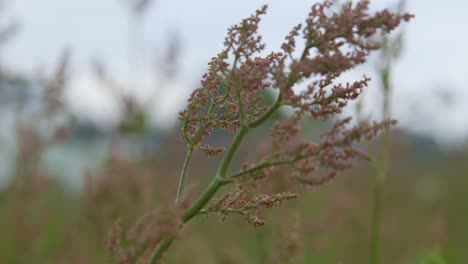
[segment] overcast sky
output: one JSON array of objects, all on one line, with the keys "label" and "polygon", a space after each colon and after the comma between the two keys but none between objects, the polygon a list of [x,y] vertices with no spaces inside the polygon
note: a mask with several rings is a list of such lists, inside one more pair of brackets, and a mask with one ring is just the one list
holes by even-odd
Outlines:
[{"label": "overcast sky", "polygon": [[[138,92],[144,97],[151,93],[156,78],[153,70],[145,66],[144,61],[149,62],[162,53],[167,44],[168,37],[174,32],[179,33],[181,46],[181,66],[178,80],[169,84],[163,99],[157,100],[156,108],[164,114],[154,117],[162,123],[175,118],[174,112],[181,108],[185,98],[196,85],[209,59],[222,49],[223,40],[228,27],[249,15],[265,1],[240,0],[236,1],[207,1],[156,0],[145,14],[137,31],[133,35],[138,40],[129,45],[130,19],[127,0],[14,0],[7,2],[1,22],[11,17],[21,24],[20,32],[0,52],[3,63],[16,70],[22,71],[51,70],[61,51],[66,48],[71,48],[73,56],[73,76],[69,95],[74,109],[117,121],[116,106],[104,89],[99,89],[89,73],[89,64],[94,58],[103,61],[112,74],[123,83],[128,82],[129,76],[142,90]],[[407,27],[404,55],[396,65],[393,82],[395,86],[393,112],[403,128],[433,136],[440,142],[455,142],[465,139],[468,135],[468,51],[467,47],[468,34],[468,2],[460,0],[409,0],[407,10],[417,16]],[[261,32],[270,50],[278,48],[285,35],[292,26],[302,21],[314,1],[296,0],[292,1],[269,1],[270,8],[261,25]],[[392,5],[396,2],[378,0],[373,2],[373,9]],[[372,64],[362,69],[372,76]],[[368,101],[375,102],[379,98],[371,93]],[[138,58],[129,64],[129,53]],[[378,82],[374,82],[370,89],[376,88]]]}]

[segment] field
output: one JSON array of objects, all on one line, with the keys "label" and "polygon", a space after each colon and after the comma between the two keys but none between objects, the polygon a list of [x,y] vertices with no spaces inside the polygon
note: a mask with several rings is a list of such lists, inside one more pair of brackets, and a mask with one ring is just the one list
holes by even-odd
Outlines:
[{"label": "field", "polygon": [[[468,264],[468,162],[467,139],[461,137],[465,120],[461,114],[463,92],[436,87],[431,91],[402,94],[401,88],[415,84],[411,72],[420,77],[425,62],[412,62],[411,71],[399,61],[405,56],[407,30],[417,18],[407,11],[402,0],[392,8],[379,11],[368,1],[324,1],[313,4],[300,24],[292,27],[276,50],[267,49],[260,21],[268,16],[269,6],[261,6],[249,16],[228,28],[222,49],[213,53],[196,84],[190,86],[181,66],[189,60],[179,48],[184,42],[175,33],[169,37],[166,49],[155,56],[157,60],[142,64],[144,51],[139,27],[152,1],[132,0],[129,6],[127,71],[119,71],[111,64],[95,59],[75,76],[77,65],[83,66],[83,58],[73,63],[74,50],[56,52],[58,59],[53,66],[39,67],[37,72],[19,71],[0,60],[0,263],[117,263],[284,264]],[[0,44],[8,42],[18,29],[15,23],[0,24]],[[186,101],[179,104],[175,98],[185,92]],[[117,49],[108,51],[118,57]],[[165,120],[172,113],[174,121]]]}]

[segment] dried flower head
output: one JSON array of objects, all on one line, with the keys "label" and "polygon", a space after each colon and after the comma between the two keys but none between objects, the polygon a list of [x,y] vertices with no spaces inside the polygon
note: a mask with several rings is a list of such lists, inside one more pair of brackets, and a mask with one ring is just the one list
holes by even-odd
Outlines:
[{"label": "dried flower head", "polygon": [[255,226],[261,226],[266,224],[266,220],[262,215],[264,209],[279,206],[284,202],[298,197],[298,194],[287,192],[276,194],[260,194],[252,197],[248,186],[244,183],[243,183],[236,186],[233,191],[228,193],[218,200],[212,202],[212,204],[200,212],[200,214],[217,213],[223,222],[229,215],[237,214],[241,215],[244,220]]}]

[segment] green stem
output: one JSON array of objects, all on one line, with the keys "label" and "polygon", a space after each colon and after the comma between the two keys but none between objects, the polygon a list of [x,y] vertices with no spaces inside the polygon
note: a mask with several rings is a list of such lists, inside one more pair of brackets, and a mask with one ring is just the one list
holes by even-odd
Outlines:
[{"label": "green stem", "polygon": [[181,220],[181,224],[184,224],[191,220],[193,217],[197,215],[199,211],[203,209],[203,208],[211,199],[219,189],[222,186],[228,183],[229,182],[225,180],[220,177],[216,176],[211,182],[205,190],[201,195],[187,211],[182,217]]},{"label": "green stem", "polygon": [[270,162],[265,162],[261,163],[256,166],[250,168],[231,175],[227,178],[230,179],[235,179],[243,176],[249,174],[253,173],[265,168],[268,168],[277,166],[288,165],[306,158],[311,157],[311,155],[307,155],[303,156],[299,156],[295,158],[287,160],[276,161]]},{"label": "green stem", "polygon": [[[182,216],[180,226],[182,228],[184,224],[196,216],[211,199],[219,189],[222,186],[230,182],[230,181],[225,179],[226,172],[240,144],[248,131],[248,127],[242,126],[239,130],[234,139],[231,145],[226,153],[223,158],[219,167],[216,175],[213,179],[209,185],[201,195],[190,207],[184,215]],[[155,250],[149,263],[153,264],[160,260],[164,253],[170,246],[174,239],[173,235],[162,242]]]},{"label": "green stem", "polygon": [[380,235],[381,228],[381,224],[383,208],[383,203],[382,205],[383,197],[383,192],[385,173],[383,166],[380,164],[374,164],[374,180],[373,203],[372,217],[371,230],[371,256],[370,263],[373,264],[379,264],[381,257],[381,233]]},{"label": "green stem", "polygon": [[[384,183],[388,170],[390,161],[391,141],[390,132],[387,128],[383,133],[380,158],[380,162],[374,162],[374,200],[372,216],[371,237],[371,255],[370,264],[381,264],[381,259],[382,244],[381,235],[381,226],[383,211],[383,197]],[[391,101],[390,92],[391,88],[390,77],[391,72],[390,63],[388,63],[381,73],[381,78],[384,95],[383,100],[383,112],[384,118],[389,119],[391,112]]]},{"label": "green stem", "polygon": [[226,175],[227,170],[240,144],[245,136],[249,130],[246,126],[241,126],[229,148],[223,158],[217,172],[217,177],[222,177],[223,179]]},{"label": "green stem", "polygon": [[241,94],[241,92],[239,89],[237,92],[237,98],[239,106],[239,119],[241,126],[245,125],[245,117],[243,105]]},{"label": "green stem", "polygon": [[275,102],[264,115],[260,117],[256,120],[251,122],[248,126],[252,128],[254,128],[260,125],[272,116],[276,111],[278,109],[281,107],[281,97],[278,97],[278,98]]},{"label": "green stem", "polygon": [[188,151],[187,150],[187,155],[183,165],[183,167],[180,178],[178,188],[177,194],[175,202],[176,205],[180,202],[181,198],[182,198],[185,185],[187,176],[188,167],[190,163],[192,155],[194,150],[194,146],[192,145],[190,145]]},{"label": "green stem", "polygon": [[174,237],[170,237],[159,244],[153,253],[153,254],[149,263],[152,264],[156,264],[161,259],[163,255],[171,245],[174,239]]},{"label": "green stem", "polygon": [[[281,107],[281,96],[276,101],[264,115],[246,126],[242,124],[229,148],[225,154],[218,168],[216,175],[206,189],[194,203],[190,207],[181,218],[180,229],[186,223],[199,214],[199,213],[212,198],[220,188],[224,185],[232,182],[232,180],[226,178],[226,174],[230,164],[242,141],[250,129],[260,125],[272,116],[277,109]],[[149,263],[154,264],[158,262],[171,245],[175,237],[173,236],[167,238],[158,245],[153,253]]]},{"label": "green stem", "polygon": [[[191,159],[195,146],[194,141],[197,142],[202,135],[205,130],[207,126],[207,124],[203,125],[202,127],[198,129],[194,135],[192,140],[187,133],[187,129],[186,128],[187,124],[187,120],[185,120],[184,123],[184,130],[183,128],[184,137],[187,142],[189,146],[189,147],[186,158],[184,162],[183,167],[179,181],[178,189],[175,203],[177,206],[179,202],[183,195],[184,188],[186,183],[187,174],[187,170],[189,165],[191,161]],[[212,100],[209,108],[207,112],[208,115],[212,113],[215,109],[215,105]]]},{"label": "green stem", "polygon": [[383,136],[382,157],[380,162],[374,160],[374,182],[373,205],[372,217],[371,236],[371,257],[370,264],[381,264],[381,226],[383,211],[383,195],[385,179],[388,172],[388,168],[390,151],[390,132],[386,129]]}]

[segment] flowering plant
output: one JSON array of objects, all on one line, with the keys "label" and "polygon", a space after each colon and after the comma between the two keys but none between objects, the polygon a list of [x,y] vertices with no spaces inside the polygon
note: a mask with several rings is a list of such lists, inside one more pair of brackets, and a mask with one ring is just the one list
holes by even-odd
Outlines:
[{"label": "flowering plant", "polygon": [[[323,134],[319,142],[312,142],[302,136],[300,122],[305,118],[320,119],[324,120],[337,117],[349,101],[356,100],[371,80],[365,76],[355,82],[343,84],[336,81],[342,74],[365,62],[371,52],[382,47],[374,38],[379,34],[385,35],[395,29],[403,21],[409,21],[413,15],[394,13],[387,10],[369,14],[369,1],[362,0],[354,4],[350,2],[337,7],[329,1],[314,4],[304,23],[294,27],[286,37],[280,51],[262,55],[266,46],[257,32],[261,18],[267,11],[266,5],[257,10],[255,14],[229,29],[224,44],[226,48],[211,60],[208,71],[202,78],[201,87],[195,90],[189,98],[187,108],[181,112],[179,117],[183,125],[181,134],[188,147],[187,156],[182,169],[176,202],[181,212],[177,230],[197,215],[217,212],[223,219],[232,214],[239,214],[253,225],[262,225],[266,222],[261,216],[261,211],[297,197],[295,193],[264,194],[250,195],[246,183],[253,181],[257,183],[273,174],[276,170],[285,168],[293,180],[306,185],[321,185],[335,177],[337,172],[350,167],[353,160],[371,158],[355,146],[363,138],[370,139],[389,126],[396,123],[393,119],[371,124],[361,123],[349,129],[351,118],[337,119],[331,129]],[[233,159],[247,134],[268,121],[283,108],[291,110],[290,115],[276,122],[271,129],[270,142],[267,153],[255,161],[246,163],[235,172],[228,171]],[[181,203],[193,151],[200,151],[209,156],[223,155],[212,181],[193,203]],[[226,149],[206,144],[206,138],[219,128],[234,133],[233,141]],[[173,242],[177,234],[171,233],[167,237],[159,239],[151,257],[151,263],[156,263]],[[216,201],[214,197],[220,188],[230,184],[236,184],[235,189]],[[269,92],[277,96],[271,105],[261,99]],[[300,51],[296,44],[298,40],[304,41]],[[298,85],[305,86],[301,91]]]}]

